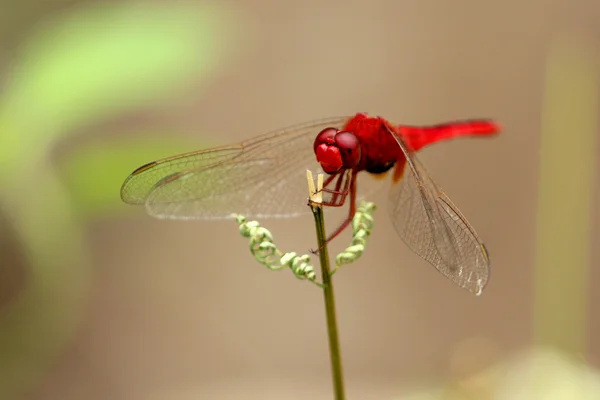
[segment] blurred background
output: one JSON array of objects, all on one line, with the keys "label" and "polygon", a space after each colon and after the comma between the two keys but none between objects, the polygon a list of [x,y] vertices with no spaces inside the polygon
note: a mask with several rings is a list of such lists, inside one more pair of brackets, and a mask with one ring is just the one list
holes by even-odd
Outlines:
[{"label": "blurred background", "polygon": [[[234,222],[169,222],[150,218],[141,207],[126,206],[119,198],[120,185],[131,171],[146,162],[187,151],[234,142],[287,126],[324,117],[369,112],[402,124],[429,124],[464,118],[495,118],[504,129],[498,138],[443,142],[421,152],[421,161],[469,219],[488,246],[492,260],[492,277],[481,298],[458,288],[413,253],[398,238],[387,215],[386,189],[368,199],[377,202],[376,226],[363,258],[335,274],[338,317],[348,399],[600,399],[600,308],[598,181],[600,57],[600,3],[592,0],[474,1],[312,1],[234,0],[214,2],[27,0],[5,3],[0,14],[0,399],[330,399],[332,394],[323,298],[319,289],[287,272],[273,273],[254,261]],[[281,249],[303,253],[315,245],[312,217],[260,221],[273,232]],[[349,231],[331,249],[333,256],[349,242]]]}]

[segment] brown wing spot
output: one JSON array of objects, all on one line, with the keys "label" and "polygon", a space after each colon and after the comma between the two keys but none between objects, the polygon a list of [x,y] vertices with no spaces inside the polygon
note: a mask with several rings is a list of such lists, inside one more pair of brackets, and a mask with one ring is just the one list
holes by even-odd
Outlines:
[{"label": "brown wing spot", "polygon": [[485,258],[485,260],[489,265],[490,261],[489,252],[484,244],[481,244],[481,249],[483,254]]},{"label": "brown wing spot", "polygon": [[157,187],[162,185],[167,184],[176,180],[180,178],[186,174],[182,172],[178,172],[167,176],[160,180],[155,186]]},{"label": "brown wing spot", "polygon": [[131,176],[134,176],[139,174],[153,167],[158,164],[155,162],[150,162],[138,168],[131,173]]}]

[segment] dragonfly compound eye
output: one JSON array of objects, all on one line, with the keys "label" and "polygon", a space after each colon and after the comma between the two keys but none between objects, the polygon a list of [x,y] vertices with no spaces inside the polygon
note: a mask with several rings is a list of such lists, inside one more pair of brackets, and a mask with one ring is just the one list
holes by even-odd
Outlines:
[{"label": "dragonfly compound eye", "polygon": [[314,144],[314,148],[315,154],[317,151],[317,147],[323,144],[329,145],[333,145],[335,142],[334,138],[335,136],[339,131],[338,129],[332,128],[326,128],[319,133],[315,139]]},{"label": "dragonfly compound eye", "polygon": [[331,174],[336,173],[343,165],[343,160],[334,138],[339,131],[334,128],[326,128],[318,134],[314,142],[314,150],[318,161],[325,172]]},{"label": "dragonfly compound eye", "polygon": [[361,149],[359,141],[357,137],[353,133],[349,132],[341,131],[343,132],[338,132],[334,139],[337,146],[340,152],[343,164],[343,168],[350,169],[355,167],[359,164],[361,156]]},{"label": "dragonfly compound eye", "polygon": [[338,172],[341,169],[350,169],[356,167],[360,161],[361,151],[360,145],[356,136],[352,133],[344,131],[340,131],[334,128],[327,128],[320,132],[314,143],[314,148],[317,160],[325,172],[331,174]]}]

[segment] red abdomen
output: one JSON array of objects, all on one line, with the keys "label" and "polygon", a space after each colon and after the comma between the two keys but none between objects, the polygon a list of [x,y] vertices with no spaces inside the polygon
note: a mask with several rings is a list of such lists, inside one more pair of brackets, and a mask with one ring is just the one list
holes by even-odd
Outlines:
[{"label": "red abdomen", "polygon": [[480,120],[466,120],[443,123],[436,125],[419,127],[417,126],[399,126],[395,128],[395,132],[400,134],[411,148],[416,151],[430,144],[443,140],[464,136],[485,136],[497,134],[501,131],[499,127],[494,121],[482,119]]}]

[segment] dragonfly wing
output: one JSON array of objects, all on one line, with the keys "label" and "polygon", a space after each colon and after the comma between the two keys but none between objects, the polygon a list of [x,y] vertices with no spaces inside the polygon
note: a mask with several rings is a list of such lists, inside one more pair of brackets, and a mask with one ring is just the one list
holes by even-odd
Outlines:
[{"label": "dragonfly wing", "polygon": [[391,131],[402,150],[406,159],[405,175],[390,190],[390,212],[396,231],[403,240],[415,253],[435,266],[438,271],[461,287],[479,295],[488,282],[490,261],[486,248],[471,225],[449,198],[430,177],[413,152],[399,136]]},{"label": "dragonfly wing", "polygon": [[[304,164],[297,160],[287,160],[297,168],[290,168],[281,158],[265,156],[261,158],[248,158],[242,157],[197,171],[179,173],[173,178],[168,177],[154,188],[147,200],[146,207],[149,214],[160,218],[183,219],[211,219],[228,218],[234,213],[252,217],[289,217],[310,211],[307,206],[308,190],[306,178],[306,168],[316,172],[319,164],[308,158],[303,158]],[[302,149],[298,155],[309,155]],[[312,144],[307,143],[309,149],[312,153]]]},{"label": "dragonfly wing", "polygon": [[251,217],[290,217],[311,211],[307,206],[308,192],[306,178],[306,168],[316,173],[322,172],[314,156],[313,143],[316,136],[322,129],[329,127],[341,127],[349,117],[338,117],[294,126],[257,137],[233,146],[191,153],[160,161],[144,170],[124,185],[124,191],[128,187],[140,186],[142,192],[147,191],[144,200],[148,213],[159,218],[182,219],[212,219],[229,218],[235,213]]},{"label": "dragonfly wing", "polygon": [[138,168],[126,178],[121,188],[121,197],[124,202],[130,204],[144,204],[157,183],[170,176],[174,176],[183,171],[192,169],[197,170],[229,160],[243,152],[242,146],[236,145],[205,151],[199,151],[187,153],[148,163]]}]

